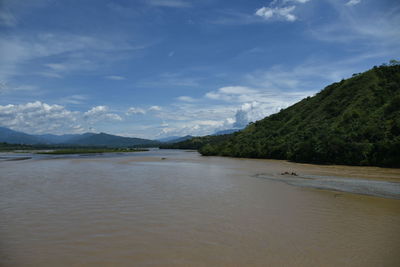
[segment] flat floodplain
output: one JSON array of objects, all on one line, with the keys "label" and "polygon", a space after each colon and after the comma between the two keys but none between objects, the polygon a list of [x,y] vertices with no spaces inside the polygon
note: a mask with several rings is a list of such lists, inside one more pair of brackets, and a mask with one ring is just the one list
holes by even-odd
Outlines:
[{"label": "flat floodplain", "polygon": [[[0,160],[0,266],[400,266],[400,200],[396,199],[400,176],[400,170],[372,167],[327,166],[291,163],[286,161],[208,157],[202,157],[197,152],[161,150],[108,156],[57,156],[21,155],[25,160]],[[325,189],[298,183],[299,179],[317,181],[323,183],[324,179],[359,181],[381,182],[392,189],[392,195],[375,196],[371,193]]]}]

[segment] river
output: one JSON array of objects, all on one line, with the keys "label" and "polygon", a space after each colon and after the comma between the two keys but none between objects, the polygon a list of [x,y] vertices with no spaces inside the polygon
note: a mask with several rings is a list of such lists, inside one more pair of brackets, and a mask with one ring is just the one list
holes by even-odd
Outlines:
[{"label": "river", "polygon": [[[51,156],[33,156],[24,160],[0,162],[0,266],[400,266],[400,201],[394,197],[385,197],[319,189],[280,181],[285,178],[296,179],[292,172],[306,179],[325,176],[345,179],[389,182],[397,186],[400,181],[400,170],[369,167],[320,166],[290,163],[284,161],[203,157],[196,152],[168,150],[157,150],[120,155],[55,157]],[[290,175],[280,175],[286,171]]]}]

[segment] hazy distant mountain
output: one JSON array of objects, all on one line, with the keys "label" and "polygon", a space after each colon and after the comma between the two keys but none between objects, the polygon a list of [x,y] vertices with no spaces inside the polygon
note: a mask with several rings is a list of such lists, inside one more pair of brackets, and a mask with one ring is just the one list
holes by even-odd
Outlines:
[{"label": "hazy distant mountain", "polygon": [[158,139],[156,140],[162,142],[167,142],[172,141],[176,139],[181,138],[181,136],[171,136],[167,137]]},{"label": "hazy distant mountain", "polygon": [[72,137],[64,142],[64,143],[69,144],[75,144],[84,143],[84,140],[86,140],[90,138],[91,137],[97,135],[94,133],[83,133],[85,134],[80,134]]},{"label": "hazy distant mountain", "polygon": [[72,134],[58,135],[48,134],[45,134],[41,135],[33,135],[36,137],[40,139],[42,143],[51,144],[58,144],[65,143],[74,138],[81,136],[80,134]]},{"label": "hazy distant mountain", "polygon": [[182,137],[180,136],[174,136],[158,139],[158,141],[165,143],[175,143],[180,142],[193,138],[193,136],[189,135],[187,135]]},{"label": "hazy distant mountain", "polygon": [[137,146],[149,146],[153,145],[156,146],[161,142],[147,139],[124,137],[102,133],[97,134],[95,133],[73,134],[59,135],[46,134],[38,135],[32,135],[12,130],[4,127],[0,127],[0,142],[4,142],[12,144],[46,144],[69,145],[92,146],[126,147]]},{"label": "hazy distant mountain", "polygon": [[146,139],[136,138],[124,137],[103,133],[95,134],[91,133],[87,133],[80,136],[72,138],[71,140],[67,141],[67,144],[76,145],[99,146],[122,147],[149,145],[154,145],[156,146],[160,143],[157,141]]},{"label": "hazy distant mountain", "polygon": [[212,136],[220,135],[231,134],[238,131],[242,130],[242,128],[235,128],[233,129],[229,129],[218,131],[211,135],[214,135]]},{"label": "hazy distant mountain", "polygon": [[31,135],[25,133],[12,130],[4,127],[0,127],[0,142],[3,142],[15,144],[37,144],[42,143],[41,139],[35,136]]}]

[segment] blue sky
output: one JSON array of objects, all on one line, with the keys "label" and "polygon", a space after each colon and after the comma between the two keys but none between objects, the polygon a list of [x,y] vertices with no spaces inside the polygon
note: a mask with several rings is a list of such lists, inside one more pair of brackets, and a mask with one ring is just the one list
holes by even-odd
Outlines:
[{"label": "blue sky", "polygon": [[400,59],[400,2],[386,0],[277,0],[273,1],[171,0],[75,0],[66,1],[46,0],[0,0],[0,125],[29,133],[81,133],[89,131],[148,138],[157,138],[175,135],[205,135],[219,130],[245,126],[248,122],[260,119],[319,91],[329,84],[393,59]]}]

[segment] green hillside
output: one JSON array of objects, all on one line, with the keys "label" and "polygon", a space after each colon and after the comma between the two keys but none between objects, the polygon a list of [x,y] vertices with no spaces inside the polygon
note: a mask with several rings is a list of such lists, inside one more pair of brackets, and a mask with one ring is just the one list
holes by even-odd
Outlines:
[{"label": "green hillside", "polygon": [[356,74],[351,78],[330,85],[313,97],[309,97],[277,113],[249,125],[244,130],[226,137],[222,142],[204,142],[199,150],[202,155],[215,155],[239,157],[286,159],[298,162],[325,163],[356,165],[372,165],[394,167],[400,167],[400,67],[397,63],[390,66],[376,67],[361,74]]}]

